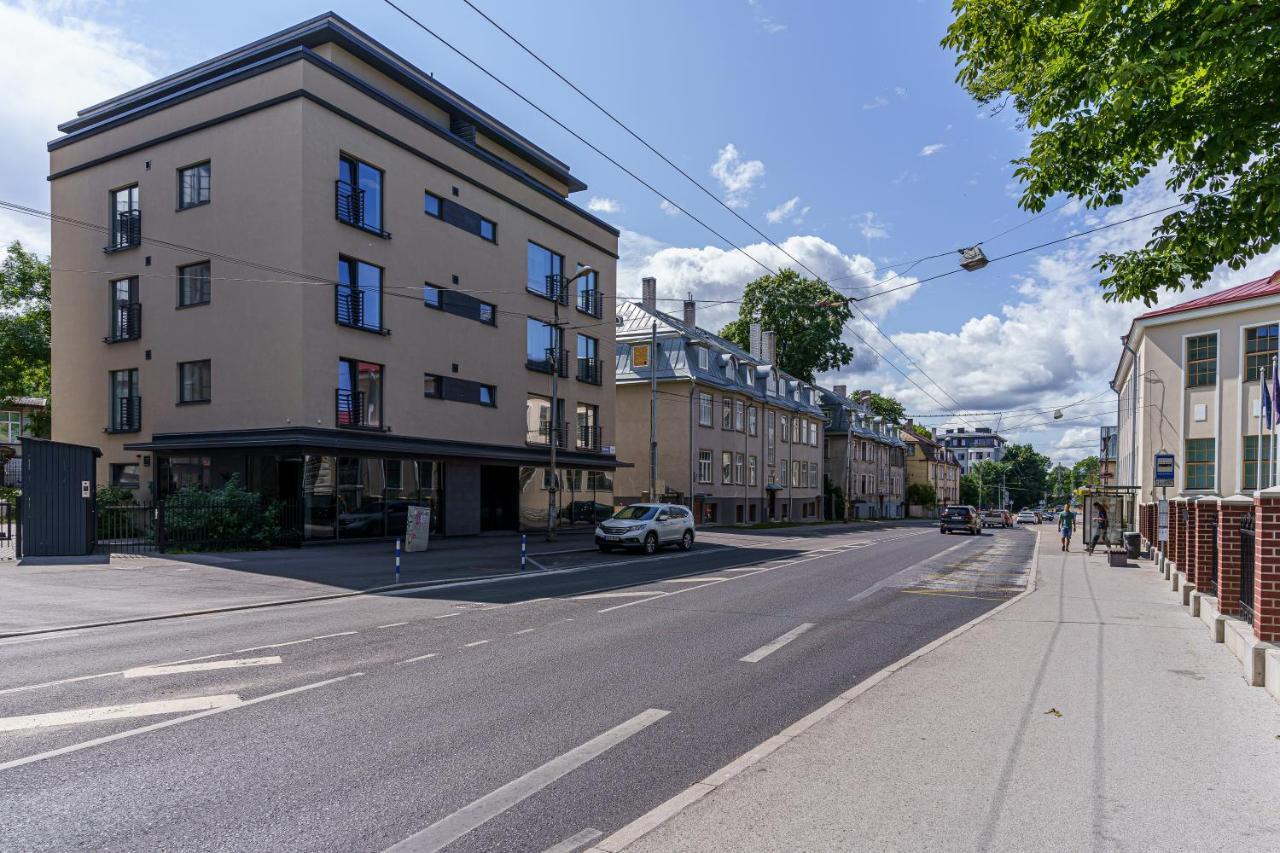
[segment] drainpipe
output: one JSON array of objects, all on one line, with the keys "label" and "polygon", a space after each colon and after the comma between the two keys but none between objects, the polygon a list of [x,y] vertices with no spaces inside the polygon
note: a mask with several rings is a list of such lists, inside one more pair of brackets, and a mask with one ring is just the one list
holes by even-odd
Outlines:
[{"label": "drainpipe", "polygon": [[[692,511],[695,482],[694,469],[697,463],[695,455],[695,403],[697,384],[691,379],[689,395],[689,458],[690,462],[689,477],[689,490],[687,494],[688,505]],[[695,519],[695,524],[700,523],[702,519]],[[714,471],[714,457],[713,459],[713,473]]]}]

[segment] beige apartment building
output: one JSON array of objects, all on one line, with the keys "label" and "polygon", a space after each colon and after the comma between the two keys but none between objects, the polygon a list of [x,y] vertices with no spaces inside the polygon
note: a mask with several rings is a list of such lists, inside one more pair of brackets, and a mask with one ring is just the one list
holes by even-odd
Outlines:
[{"label": "beige apartment building", "polygon": [[1163,496],[1153,477],[1154,455],[1162,451],[1174,454],[1175,477],[1167,496],[1233,495],[1271,485],[1269,440],[1258,441],[1261,389],[1260,374],[1276,355],[1280,314],[1280,271],[1270,277],[1143,314],[1131,323],[1111,385],[1118,395],[1118,423],[1115,439],[1116,472],[1113,484],[1139,487],[1139,503],[1149,503]]},{"label": "beige apartment building", "polygon": [[[448,535],[545,525],[549,487],[559,482],[558,518],[584,524],[613,504],[614,383],[603,359],[614,350],[613,294],[619,231],[567,200],[585,187],[564,163],[340,18],[329,13],[83,110],[50,143],[54,270],[52,383],[56,404],[53,438],[102,448],[100,483],[136,484],[141,497],[155,497],[186,485],[214,488],[235,476],[250,489],[300,505],[307,540],[393,535],[403,529],[407,504],[432,505],[436,529]],[[559,480],[547,475],[549,442],[557,441]],[[559,386],[553,407],[550,390],[553,369]]]},{"label": "beige apartment building", "polygon": [[659,498],[691,506],[698,522],[727,524],[821,519],[823,482],[822,459],[824,414],[818,403],[818,389],[779,370],[775,365],[776,341],[772,333],[754,328],[752,352],[697,327],[695,301],[686,300],[680,320],[656,308],[656,281],[649,277],[642,282],[642,301],[619,306],[616,350],[618,454],[635,466],[618,470],[616,490],[620,502],[649,500],[650,418],[654,371],[657,378],[657,441],[656,492]]},{"label": "beige apartment building", "polygon": [[[934,436],[928,439],[915,431],[913,422],[909,418],[906,428],[900,431],[900,436],[906,446],[907,484],[926,483],[933,487],[936,497],[936,506],[940,507],[959,503],[959,489],[963,468],[953,452]],[[911,506],[911,514],[915,517],[933,516],[932,508]]]},{"label": "beige apartment building", "polygon": [[905,513],[906,446],[898,436],[897,427],[874,413],[866,402],[850,399],[845,385],[835,385],[832,390],[820,389],[820,402],[826,416],[824,447],[825,467],[830,481],[845,497],[845,507],[832,506],[832,517],[851,518],[901,518]]}]

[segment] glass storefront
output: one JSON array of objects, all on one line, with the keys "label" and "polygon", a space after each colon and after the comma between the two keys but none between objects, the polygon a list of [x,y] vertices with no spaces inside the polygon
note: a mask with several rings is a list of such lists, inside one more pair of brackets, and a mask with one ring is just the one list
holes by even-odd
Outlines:
[{"label": "glass storefront", "polygon": [[432,509],[432,532],[440,533],[442,505],[438,462],[345,456],[306,456],[303,472],[303,498],[306,540],[375,538],[404,535],[409,506],[426,506]]},{"label": "glass storefront", "polygon": [[[574,527],[591,526],[614,513],[613,476],[609,471],[560,468],[560,489],[557,494],[558,520],[559,527]],[[547,524],[548,492],[551,482],[548,467],[521,466],[520,471],[520,525],[522,529],[545,529]]]}]

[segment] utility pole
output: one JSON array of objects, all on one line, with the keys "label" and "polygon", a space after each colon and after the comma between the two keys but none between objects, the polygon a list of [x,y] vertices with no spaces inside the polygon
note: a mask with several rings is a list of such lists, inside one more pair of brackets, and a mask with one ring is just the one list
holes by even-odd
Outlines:
[{"label": "utility pole", "polygon": [[[561,437],[567,430],[567,424],[562,421],[563,414],[558,408],[558,379],[561,368],[565,361],[564,335],[559,315],[561,300],[568,291],[569,285],[585,275],[594,274],[594,269],[588,266],[582,268],[573,276],[566,279],[563,275],[554,273],[546,276],[546,289],[553,302],[553,320],[551,338],[547,356],[551,371],[550,421],[548,430],[549,460],[548,511],[546,541],[556,542],[558,516],[557,497],[558,493],[557,446]],[[592,297],[598,300],[598,293]]]},{"label": "utility pole", "polygon": [[657,449],[658,445],[657,434],[657,415],[658,393],[657,383],[658,353],[657,324],[655,318],[651,324],[651,337],[649,362],[651,378],[650,432],[649,487],[649,498],[651,502],[657,502],[656,483]]}]

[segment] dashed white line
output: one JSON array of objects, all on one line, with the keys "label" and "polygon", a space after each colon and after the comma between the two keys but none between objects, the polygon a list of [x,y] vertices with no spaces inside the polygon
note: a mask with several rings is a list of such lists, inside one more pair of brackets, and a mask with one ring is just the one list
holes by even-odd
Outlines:
[{"label": "dashed white line", "polygon": [[535,628],[527,628],[515,632],[510,636],[516,636],[529,633],[535,631]]},{"label": "dashed white line", "polygon": [[721,581],[728,580],[730,578],[711,576],[705,577],[673,578],[660,581],[664,583],[699,583],[711,581]]},{"label": "dashed white line", "polygon": [[232,653],[236,654],[262,650],[279,648],[307,643],[320,638],[306,638],[304,639],[252,647],[235,650]]},{"label": "dashed white line", "polygon": [[428,654],[421,655],[397,662],[400,664],[407,664],[436,657],[438,653],[426,653]]},{"label": "dashed white line", "polygon": [[312,640],[317,640],[353,635],[360,633],[357,631],[345,631],[330,634],[322,635],[311,638]]},{"label": "dashed white line", "polygon": [[130,704],[87,708],[65,711],[0,718],[0,731],[15,731],[95,722],[109,720],[187,712],[223,708],[241,703],[238,694],[220,694],[208,696]]},{"label": "dashed white line", "polygon": [[589,828],[581,831],[544,851],[543,853],[575,853],[585,844],[603,835],[601,831],[593,828]]},{"label": "dashed white line", "polygon": [[406,620],[401,622],[391,623],[376,626],[376,628],[381,629],[388,628],[397,627],[409,624]]},{"label": "dashed white line", "polygon": [[624,598],[653,595],[652,591],[614,591],[575,596],[569,599],[572,601],[589,601],[602,599],[619,598]]},{"label": "dashed white line", "polygon": [[278,655],[269,657],[234,659],[170,665],[145,666],[122,671],[123,678],[139,678],[238,668],[263,666],[279,664],[283,661]]},{"label": "dashed white line", "polygon": [[460,615],[460,612],[452,612],[435,616],[434,618],[439,619],[454,617]]},{"label": "dashed white line", "polygon": [[788,644],[807,631],[814,627],[813,623],[803,623],[740,659],[743,662],[756,663]]},{"label": "dashed white line", "polygon": [[485,639],[480,640],[464,644],[464,647],[468,648],[482,645],[487,644],[491,640]]}]

